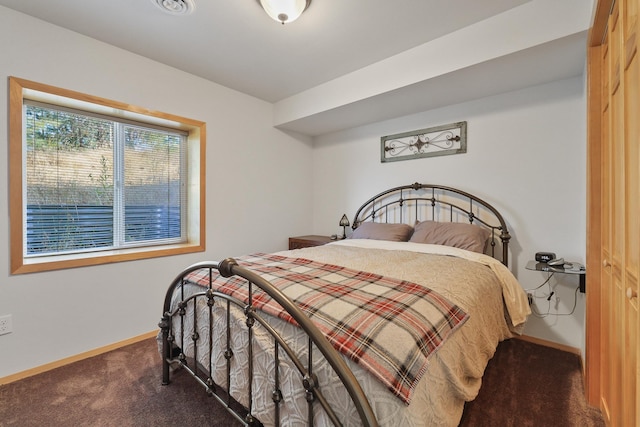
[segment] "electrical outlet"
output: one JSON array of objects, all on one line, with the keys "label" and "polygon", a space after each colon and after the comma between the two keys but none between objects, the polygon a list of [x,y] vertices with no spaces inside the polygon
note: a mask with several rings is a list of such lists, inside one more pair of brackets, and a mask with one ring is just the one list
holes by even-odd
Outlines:
[{"label": "electrical outlet", "polygon": [[533,295],[530,291],[528,294],[527,292],[528,303],[530,307],[533,303]]},{"label": "electrical outlet", "polygon": [[0,335],[3,335],[8,334],[12,332],[12,315],[3,315],[5,316],[0,316]]}]

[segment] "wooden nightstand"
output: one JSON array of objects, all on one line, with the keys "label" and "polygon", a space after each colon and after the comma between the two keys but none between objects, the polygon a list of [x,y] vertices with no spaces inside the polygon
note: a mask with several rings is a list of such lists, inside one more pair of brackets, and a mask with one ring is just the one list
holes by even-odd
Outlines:
[{"label": "wooden nightstand", "polygon": [[289,250],[323,245],[332,241],[329,236],[313,235],[308,235],[304,236],[290,237],[289,240]]}]

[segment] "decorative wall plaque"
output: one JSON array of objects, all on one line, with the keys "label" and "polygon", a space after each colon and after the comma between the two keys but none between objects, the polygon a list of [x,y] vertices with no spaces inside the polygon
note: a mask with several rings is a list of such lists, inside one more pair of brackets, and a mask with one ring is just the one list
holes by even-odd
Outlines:
[{"label": "decorative wall plaque", "polygon": [[455,123],[392,135],[381,137],[381,162],[387,162],[420,158],[427,157],[466,153],[466,135],[467,121]]}]

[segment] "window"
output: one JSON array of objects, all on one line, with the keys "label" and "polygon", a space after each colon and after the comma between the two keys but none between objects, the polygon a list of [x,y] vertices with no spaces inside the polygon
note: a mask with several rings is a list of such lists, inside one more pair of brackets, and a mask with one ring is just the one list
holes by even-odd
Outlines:
[{"label": "window", "polygon": [[160,256],[204,250],[204,123],[174,116],[10,77],[10,199],[12,273],[21,273]]}]

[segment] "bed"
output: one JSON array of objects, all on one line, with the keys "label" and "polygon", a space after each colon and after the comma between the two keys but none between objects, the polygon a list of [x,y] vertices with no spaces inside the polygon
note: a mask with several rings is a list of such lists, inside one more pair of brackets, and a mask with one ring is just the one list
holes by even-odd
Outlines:
[{"label": "bed", "polygon": [[415,183],[386,190],[368,199],[354,214],[352,236],[326,245],[267,254],[251,254],[218,262],[201,262],[188,267],[178,274],[167,290],[160,325],[159,344],[163,362],[163,384],[169,384],[176,368],[187,372],[244,425],[326,426],[330,425],[399,426],[458,426],[465,402],[474,399],[480,387],[482,375],[499,342],[520,333],[530,312],[525,293],[508,269],[510,233],[502,216],[492,205],[465,191],[445,186]]}]

